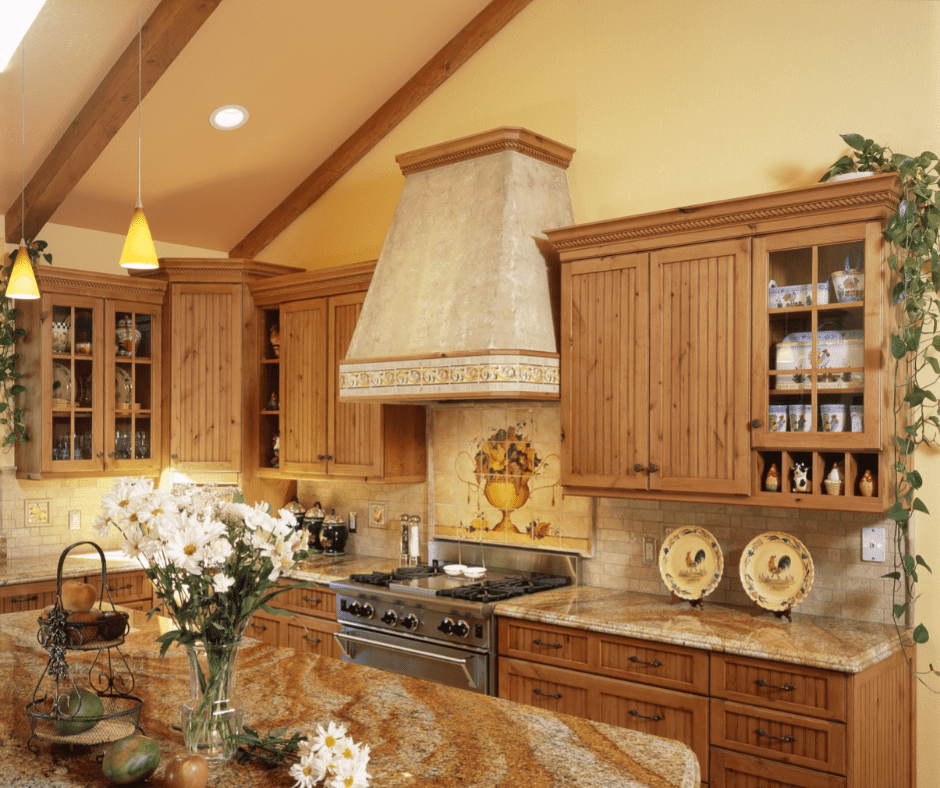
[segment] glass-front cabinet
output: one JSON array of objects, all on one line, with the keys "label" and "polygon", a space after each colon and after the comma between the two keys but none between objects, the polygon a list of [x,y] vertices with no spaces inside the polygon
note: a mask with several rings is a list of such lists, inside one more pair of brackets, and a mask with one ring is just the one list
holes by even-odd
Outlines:
[{"label": "glass-front cabinet", "polygon": [[118,276],[57,269],[39,272],[40,300],[23,306],[17,321],[28,332],[22,355],[23,384],[28,390],[24,420],[31,440],[17,446],[18,473],[30,477],[82,474],[145,474],[159,471],[163,283],[141,282]]},{"label": "glass-front cabinet", "polygon": [[[752,409],[752,448],[758,449],[754,492],[878,498],[878,490],[862,480],[875,479],[882,440],[884,352],[883,318],[887,267],[884,262],[881,222],[862,222],[760,237],[754,241],[754,298]],[[808,482],[802,487],[798,479],[804,468]]]}]

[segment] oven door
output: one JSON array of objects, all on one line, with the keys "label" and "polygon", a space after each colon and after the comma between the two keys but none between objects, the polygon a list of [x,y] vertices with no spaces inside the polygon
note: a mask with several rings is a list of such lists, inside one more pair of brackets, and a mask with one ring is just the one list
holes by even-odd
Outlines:
[{"label": "oven door", "polygon": [[333,633],[342,651],[342,660],[395,673],[484,694],[490,694],[489,677],[489,655],[485,650],[447,646],[419,638],[390,634],[344,624],[340,632]]}]

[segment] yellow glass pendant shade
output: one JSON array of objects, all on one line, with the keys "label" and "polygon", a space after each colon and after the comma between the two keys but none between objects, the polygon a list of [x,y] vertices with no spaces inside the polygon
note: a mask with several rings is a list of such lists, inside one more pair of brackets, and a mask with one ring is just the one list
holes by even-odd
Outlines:
[{"label": "yellow glass pendant shade", "polygon": [[120,261],[122,267],[133,269],[151,269],[160,267],[149,227],[141,204],[138,203],[132,218]]},{"label": "yellow glass pendant shade", "polygon": [[38,299],[40,295],[31,260],[25,244],[25,240],[22,240],[13,265],[6,291],[6,297],[13,299]]}]

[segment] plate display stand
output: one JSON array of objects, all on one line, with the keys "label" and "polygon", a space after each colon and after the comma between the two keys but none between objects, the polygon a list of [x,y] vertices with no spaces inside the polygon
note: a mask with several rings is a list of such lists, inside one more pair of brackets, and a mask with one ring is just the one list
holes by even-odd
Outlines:
[{"label": "plate display stand", "polygon": [[776,610],[772,611],[776,618],[786,618],[788,622],[792,623],[792,607],[788,605],[785,609],[781,610]]},{"label": "plate display stand", "polygon": [[[39,751],[37,741],[74,745],[104,745],[138,732],[142,700],[131,695],[135,685],[134,675],[119,648],[129,628],[127,613],[116,611],[107,583],[106,558],[96,543],[86,541],[73,544],[63,551],[58,562],[56,603],[40,615],[37,640],[49,653],[47,664],[34,689],[32,700],[25,708],[32,730],[26,746],[36,755]],[[105,592],[111,607],[111,617],[88,622],[69,621],[62,600],[62,570],[66,556],[72,549],[82,545],[92,545],[101,557],[101,587],[98,604],[103,611]],[[87,687],[83,678],[78,682],[66,656],[68,652],[92,652],[96,652],[91,662],[81,661],[81,668],[88,667]],[[94,716],[80,715],[82,702],[91,702],[93,695],[101,705]],[[69,698],[80,701],[71,709]]]},{"label": "plate display stand", "polygon": [[672,591],[670,599],[670,604],[675,604],[679,602],[686,602],[693,608],[697,607],[704,610],[704,597],[702,596],[695,598],[687,598],[681,597]]}]

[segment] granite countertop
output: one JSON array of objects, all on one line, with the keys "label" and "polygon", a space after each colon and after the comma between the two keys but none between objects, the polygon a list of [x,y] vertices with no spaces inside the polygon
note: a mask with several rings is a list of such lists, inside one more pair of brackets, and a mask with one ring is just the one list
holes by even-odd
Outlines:
[{"label": "granite countertop", "polygon": [[[247,724],[263,733],[283,726],[308,731],[331,720],[347,725],[354,739],[371,745],[370,783],[377,788],[493,788],[497,786],[612,788],[699,788],[699,765],[691,750],[677,742],[351,664],[271,646],[246,638],[238,657],[238,686]],[[26,749],[31,727],[24,711],[48,658],[37,642],[35,612],[0,615],[0,686],[7,713],[0,717],[0,785],[21,788],[75,788],[107,784],[96,759],[100,750],[38,742],[38,756]],[[157,646],[158,616],[148,622],[144,614],[131,611],[131,632],[120,650],[135,673],[134,695],[143,699],[141,726],[162,748],[161,766],[147,784],[161,786],[163,771],[173,756],[182,754],[182,734],[171,727],[179,718],[179,706],[188,694],[188,669],[183,651],[173,647],[161,663]],[[210,768],[210,788],[287,788],[294,784],[286,769],[267,770],[259,765],[228,763]],[[67,659],[80,684],[87,687],[87,664],[97,652],[68,652]]]},{"label": "granite countertop", "polygon": [[538,622],[746,656],[769,659],[850,673],[860,672],[900,649],[897,631],[888,625],[800,614],[794,610],[792,623],[775,617],[771,612],[755,606],[751,608],[705,602],[703,608],[694,608],[684,601],[671,604],[669,597],[588,586],[575,586],[520,597],[498,603],[494,611],[500,616]]}]

